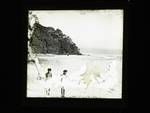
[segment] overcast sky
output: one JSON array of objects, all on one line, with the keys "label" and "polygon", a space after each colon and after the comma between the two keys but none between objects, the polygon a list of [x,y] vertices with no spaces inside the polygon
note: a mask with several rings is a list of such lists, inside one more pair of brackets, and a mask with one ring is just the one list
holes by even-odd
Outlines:
[{"label": "overcast sky", "polygon": [[40,24],[44,26],[57,28],[61,29],[63,33],[67,35],[76,43],[79,48],[90,48],[105,49],[122,50],[123,30],[123,10],[72,10],[68,11],[62,10],[56,11],[50,11],[46,10],[36,11],[35,10],[31,12],[34,14],[36,14],[39,19]]}]

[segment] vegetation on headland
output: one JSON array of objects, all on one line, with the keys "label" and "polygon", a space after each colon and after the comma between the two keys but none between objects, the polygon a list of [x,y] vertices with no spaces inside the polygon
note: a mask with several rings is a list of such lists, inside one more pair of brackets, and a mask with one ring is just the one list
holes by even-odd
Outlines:
[{"label": "vegetation on headland", "polygon": [[30,39],[30,45],[33,51],[33,53],[53,54],[64,55],[81,55],[80,51],[79,49],[69,36],[68,36],[64,34],[63,33],[60,29],[56,29],[56,30],[52,27],[45,27],[40,24],[37,22],[35,22],[32,28],[29,26],[30,29],[33,29],[34,27],[34,30]]}]

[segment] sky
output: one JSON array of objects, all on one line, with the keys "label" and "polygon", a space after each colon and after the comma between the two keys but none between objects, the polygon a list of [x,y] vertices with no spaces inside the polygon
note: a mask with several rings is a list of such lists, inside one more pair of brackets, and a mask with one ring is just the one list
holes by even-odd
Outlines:
[{"label": "sky", "polygon": [[49,27],[54,27],[55,29],[59,28],[65,34],[71,38],[76,45],[80,48],[93,48],[97,49],[116,50],[122,50],[123,36],[123,10],[65,10],[40,10],[35,10],[31,12],[33,13],[31,14],[36,14],[39,20],[39,23],[44,26]]}]

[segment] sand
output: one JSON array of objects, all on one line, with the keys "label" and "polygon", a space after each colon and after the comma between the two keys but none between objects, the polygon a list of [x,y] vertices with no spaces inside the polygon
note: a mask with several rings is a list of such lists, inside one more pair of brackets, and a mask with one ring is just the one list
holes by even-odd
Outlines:
[{"label": "sand", "polygon": [[[75,55],[68,55],[70,56],[62,55],[38,55],[39,62],[41,67],[42,75],[43,79],[39,80],[37,80],[37,76],[38,74],[34,64],[32,63],[28,63],[27,66],[27,97],[44,97],[46,98],[61,97],[61,90],[62,84],[65,88],[65,97],[72,98],[121,98],[122,96],[122,57],[110,56],[97,56]],[[60,81],[60,76],[65,68],[66,69],[68,70],[67,77],[64,82],[63,85]],[[44,78],[44,74],[47,72],[47,68],[51,68],[53,77],[46,81]],[[50,88],[50,91],[47,90]]]}]

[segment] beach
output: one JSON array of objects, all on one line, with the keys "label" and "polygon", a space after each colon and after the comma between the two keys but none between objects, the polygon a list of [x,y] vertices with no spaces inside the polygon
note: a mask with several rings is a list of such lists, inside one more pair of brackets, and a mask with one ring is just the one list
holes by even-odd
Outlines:
[{"label": "beach", "polygon": [[[35,64],[31,62],[27,64],[27,97],[36,97],[53,98],[57,98],[61,97],[61,89],[62,85],[60,81],[60,76],[65,69],[68,70],[67,74],[67,78],[63,84],[65,88],[65,97],[72,98],[122,98],[122,56],[112,55],[68,55],[64,55],[41,54],[37,55],[37,57],[39,59],[39,63],[41,67],[42,76],[42,80],[37,80],[38,73],[36,69]],[[48,68],[52,68],[52,78],[51,78],[46,81],[44,78]],[[49,95],[46,94],[46,91],[49,87],[50,89]]]}]

